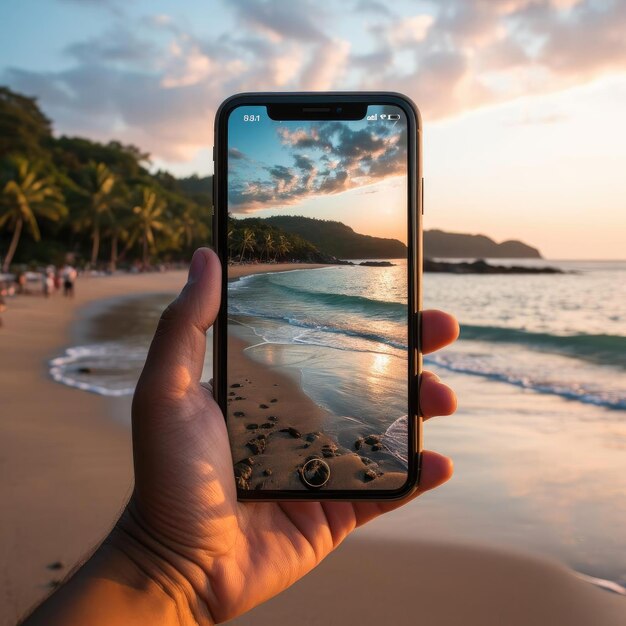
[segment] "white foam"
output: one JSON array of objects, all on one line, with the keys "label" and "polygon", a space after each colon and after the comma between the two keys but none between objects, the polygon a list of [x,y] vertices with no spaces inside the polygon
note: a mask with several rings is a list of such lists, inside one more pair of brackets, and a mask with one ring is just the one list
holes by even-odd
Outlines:
[{"label": "white foam", "polygon": [[[63,355],[52,359],[49,363],[49,373],[53,380],[71,387],[109,397],[119,397],[131,395],[134,391],[135,385],[131,380],[137,378],[147,354],[147,346],[140,346],[124,343],[108,342],[106,343],[78,346],[68,348]],[[83,367],[86,371],[80,371]]]}]

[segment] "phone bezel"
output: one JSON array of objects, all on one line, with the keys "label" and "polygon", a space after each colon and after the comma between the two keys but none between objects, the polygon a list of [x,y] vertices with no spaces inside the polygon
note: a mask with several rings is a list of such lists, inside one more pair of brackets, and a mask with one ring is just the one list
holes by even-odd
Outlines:
[{"label": "phone bezel", "polygon": [[409,447],[407,479],[399,489],[389,490],[365,488],[354,490],[244,490],[237,488],[237,499],[244,501],[275,501],[290,500],[313,501],[331,500],[352,501],[383,501],[400,499],[417,490],[421,464],[423,420],[419,404],[419,392],[422,368],[421,335],[422,285],[422,233],[423,191],[421,133],[421,118],[417,106],[406,95],[390,92],[305,92],[289,93],[267,92],[237,94],[224,101],[216,112],[214,133],[213,234],[213,246],[222,263],[221,305],[214,327],[213,356],[213,388],[214,396],[224,415],[224,419],[228,421],[227,390],[227,290],[228,283],[227,220],[227,183],[228,119],[233,110],[242,106],[262,106],[275,104],[328,105],[349,102],[376,105],[390,104],[402,108],[407,118],[407,164],[408,294],[408,416],[408,443]]}]

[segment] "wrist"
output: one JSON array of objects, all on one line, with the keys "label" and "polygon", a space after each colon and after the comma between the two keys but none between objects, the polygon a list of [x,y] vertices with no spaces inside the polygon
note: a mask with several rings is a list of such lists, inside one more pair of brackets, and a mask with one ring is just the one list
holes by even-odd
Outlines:
[{"label": "wrist", "polygon": [[175,610],[178,624],[182,626],[211,626],[215,623],[207,603],[201,600],[190,580],[173,565],[179,555],[174,554],[139,522],[131,501],[126,510],[100,549],[117,553],[118,557],[125,560],[126,583],[142,590],[161,602],[167,604]]},{"label": "wrist", "polygon": [[176,625],[198,624],[184,608],[185,604],[171,585],[167,585],[157,569],[146,564],[146,559],[139,561],[133,554],[132,542],[122,536],[117,527],[87,561],[22,623],[26,626],[69,626],[87,624],[94,626],[133,624]]}]

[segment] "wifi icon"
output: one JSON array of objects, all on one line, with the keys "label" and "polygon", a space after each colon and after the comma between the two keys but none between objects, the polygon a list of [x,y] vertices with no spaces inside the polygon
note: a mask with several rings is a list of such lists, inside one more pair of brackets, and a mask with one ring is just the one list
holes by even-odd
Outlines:
[{"label": "wifi icon", "polygon": [[385,120],[387,117],[387,115],[385,114],[380,114],[380,118],[383,120]]}]

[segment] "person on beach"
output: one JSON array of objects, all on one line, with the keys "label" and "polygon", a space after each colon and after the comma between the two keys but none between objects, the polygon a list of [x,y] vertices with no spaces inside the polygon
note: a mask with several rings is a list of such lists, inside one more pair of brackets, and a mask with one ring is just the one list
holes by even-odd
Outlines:
[{"label": "person on beach", "polygon": [[[89,558],[22,623],[29,626],[118,625],[208,625],[232,619],[286,589],[313,568],[359,526],[446,482],[452,474],[452,460],[435,452],[423,451],[421,480],[418,492],[398,502],[322,502],[238,503],[225,420],[208,387],[200,383],[206,347],[206,332],[215,320],[220,303],[221,269],[217,255],[208,249],[198,249],[191,260],[187,285],[162,315],[133,399],[132,411],[135,485],[131,499],[110,534]],[[457,320],[440,311],[424,311],[422,346],[427,354],[452,343],[458,335]],[[456,408],[455,394],[432,373],[423,374],[420,402],[425,417],[452,414]]]},{"label": "person on beach", "polygon": [[26,272],[20,271],[17,275],[15,282],[16,282],[16,289],[18,294],[28,294],[27,283],[27,277]]},{"label": "person on beach", "polygon": [[53,293],[55,288],[54,279],[54,271],[49,268],[48,267],[44,273],[43,271],[42,278],[42,288],[43,294],[47,299]]},{"label": "person on beach", "polygon": [[63,285],[63,290],[64,296],[69,297],[74,297],[74,286],[77,276],[77,272],[73,266],[69,265],[65,265],[62,271]]}]

